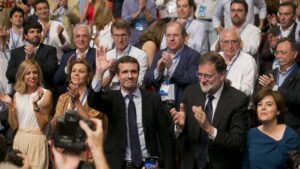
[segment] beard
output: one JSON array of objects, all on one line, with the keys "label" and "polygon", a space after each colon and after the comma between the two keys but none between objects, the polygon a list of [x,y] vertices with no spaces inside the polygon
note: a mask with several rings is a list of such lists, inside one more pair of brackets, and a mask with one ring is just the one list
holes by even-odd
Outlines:
[{"label": "beard", "polygon": [[243,21],[240,17],[233,17],[232,20],[232,24],[235,25],[239,26],[243,24],[244,23],[244,19]]}]

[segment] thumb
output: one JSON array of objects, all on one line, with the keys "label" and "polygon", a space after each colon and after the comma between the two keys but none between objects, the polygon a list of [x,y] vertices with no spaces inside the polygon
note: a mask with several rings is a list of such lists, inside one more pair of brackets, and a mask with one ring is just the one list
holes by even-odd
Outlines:
[{"label": "thumb", "polygon": [[182,102],[180,105],[180,112],[185,112],[184,108],[184,104]]},{"label": "thumb", "polygon": [[91,131],[92,132],[88,125],[82,120],[81,121],[80,119],[79,124],[82,130],[85,130],[83,131],[87,134],[85,135],[90,135]]}]

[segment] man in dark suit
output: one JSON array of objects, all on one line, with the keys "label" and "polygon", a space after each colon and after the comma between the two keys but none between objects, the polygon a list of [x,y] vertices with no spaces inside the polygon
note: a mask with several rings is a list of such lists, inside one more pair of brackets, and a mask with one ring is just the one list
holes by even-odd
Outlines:
[{"label": "man in dark suit", "polygon": [[300,116],[299,112],[300,108],[300,68],[298,64],[297,66],[296,60],[298,53],[298,49],[296,43],[292,40],[286,38],[282,38],[284,39],[279,40],[276,48],[275,55],[279,62],[279,68],[274,69],[259,77],[259,84],[263,86],[267,86],[273,88],[273,90],[278,90],[285,100],[286,106],[287,104],[288,110],[284,115],[284,122],[295,130],[300,137]]},{"label": "man in dark suit", "polygon": [[27,42],[27,44],[21,47],[11,50],[11,57],[9,61],[8,66],[6,73],[7,78],[10,83],[15,84],[15,75],[21,62],[27,59],[33,59],[37,61],[42,70],[44,82],[43,85],[48,89],[53,90],[53,79],[55,72],[57,68],[57,63],[56,50],[54,47],[50,46],[40,43],[41,37],[42,26],[37,22],[32,22],[34,23],[29,23],[24,26],[24,37]]},{"label": "man in dark suit", "polygon": [[184,44],[186,36],[185,28],[178,22],[174,22],[168,23],[165,34],[167,41],[167,48],[159,51],[155,55],[152,64],[150,68],[146,73],[145,77],[144,82],[147,86],[154,86],[157,92],[159,92],[163,101],[166,102],[174,102],[176,108],[178,108],[179,104],[182,100],[183,93],[185,88],[189,85],[197,82],[197,78],[195,74],[197,67],[197,61],[200,55],[198,52],[192,49]]},{"label": "man in dark suit", "polygon": [[192,85],[186,88],[184,95],[183,104],[180,104],[180,111],[178,112],[174,109],[171,110],[171,115],[175,124],[175,133],[179,136],[178,140],[181,150],[181,169],[198,169],[202,168],[217,169],[237,169],[242,168],[242,151],[245,140],[246,132],[248,128],[248,116],[247,112],[248,100],[247,96],[238,90],[230,86],[229,82],[225,78],[226,64],[222,56],[215,52],[209,52],[200,57],[197,75],[199,79],[199,84]]},{"label": "man in dark suit", "polygon": [[96,73],[92,85],[94,91],[91,91],[88,97],[88,104],[93,108],[106,114],[109,120],[108,128],[104,146],[104,150],[111,169],[140,169],[143,165],[143,161],[148,157],[158,156],[166,169],[175,169],[175,159],[172,144],[172,133],[168,131],[168,126],[166,124],[167,115],[162,112],[162,104],[159,96],[154,93],[149,93],[139,89],[137,84],[139,73],[139,64],[137,60],[130,56],[124,56],[117,61],[116,68],[116,74],[120,84],[121,90],[105,91],[106,92],[101,91],[101,82],[103,79],[103,73],[113,64],[113,60],[107,60],[105,55],[106,51],[101,49],[102,50],[97,51],[96,62]]},{"label": "man in dark suit", "polygon": [[57,87],[57,91],[59,95],[67,91],[66,85],[65,83],[67,79],[68,66],[69,62],[75,59],[85,59],[91,66],[94,73],[95,69],[95,49],[89,47],[90,36],[89,29],[87,25],[76,25],[73,31],[73,36],[74,42],[76,49],[63,55],[60,65],[54,77],[54,83]]},{"label": "man in dark suit", "polygon": [[[273,65],[278,67],[278,63],[275,60],[275,58],[274,54],[276,45],[279,39],[284,38],[289,38],[295,40],[295,34],[297,26],[297,23],[295,22],[296,16],[296,5],[292,2],[284,2],[279,5],[278,14],[279,21],[279,25],[274,25],[271,30],[268,36],[268,38],[264,44],[260,57],[261,62],[261,73],[264,73],[271,70]],[[276,63],[274,65],[274,60]]]}]

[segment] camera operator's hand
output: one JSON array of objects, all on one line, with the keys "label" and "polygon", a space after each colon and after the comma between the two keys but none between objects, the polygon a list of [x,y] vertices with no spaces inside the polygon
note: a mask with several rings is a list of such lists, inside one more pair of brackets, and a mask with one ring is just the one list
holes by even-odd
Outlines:
[{"label": "camera operator's hand", "polygon": [[104,139],[103,124],[101,120],[95,118],[91,118],[93,119],[89,119],[94,123],[95,127],[95,130],[91,130],[85,122],[81,120],[79,123],[80,127],[84,130],[87,136],[86,142],[88,145],[92,153],[93,157],[93,159],[97,159],[95,161],[95,165],[97,169],[99,168],[103,169],[107,169],[109,168],[104,155],[103,145]]},{"label": "camera operator's hand", "polygon": [[22,158],[23,165],[21,169],[30,169],[30,164],[29,159],[27,155],[23,153],[21,153],[17,154],[17,155]]},{"label": "camera operator's hand", "polygon": [[51,140],[48,142],[49,144],[54,157],[54,162],[56,169],[77,169],[78,166],[80,162],[81,155],[69,152],[64,151],[62,148],[58,148],[54,147],[54,144],[52,140]]}]

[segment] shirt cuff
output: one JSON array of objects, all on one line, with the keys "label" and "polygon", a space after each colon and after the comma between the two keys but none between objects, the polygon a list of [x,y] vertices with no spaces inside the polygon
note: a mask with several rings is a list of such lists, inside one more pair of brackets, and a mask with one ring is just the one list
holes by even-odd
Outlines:
[{"label": "shirt cuff", "polygon": [[275,84],[272,89],[274,91],[278,91],[278,87],[279,89],[278,85]]},{"label": "shirt cuff", "polygon": [[101,81],[96,79],[97,78],[93,78],[91,86],[92,86],[92,88],[95,92],[99,92],[101,89]]},{"label": "shirt cuff", "polygon": [[179,128],[178,125],[175,124],[174,127],[175,137],[178,138],[181,133],[183,129]]},{"label": "shirt cuff", "polygon": [[209,139],[211,139],[213,142],[215,138],[216,138],[217,134],[217,129],[215,128],[213,128],[213,134],[212,135],[208,135]]}]

